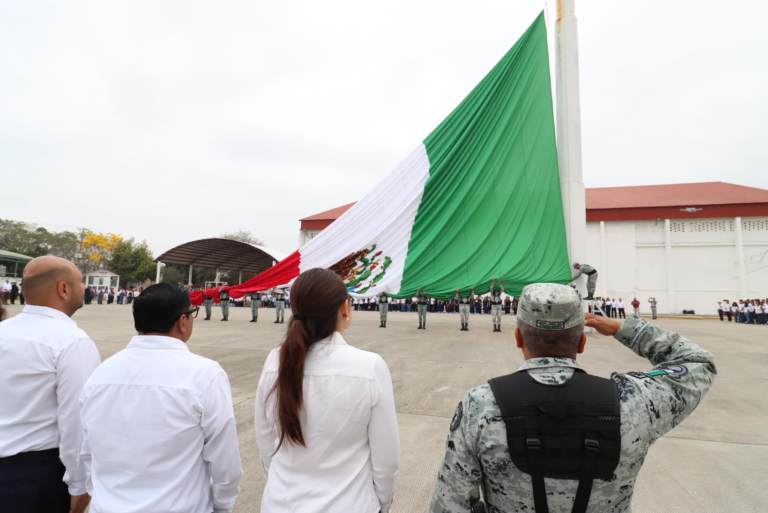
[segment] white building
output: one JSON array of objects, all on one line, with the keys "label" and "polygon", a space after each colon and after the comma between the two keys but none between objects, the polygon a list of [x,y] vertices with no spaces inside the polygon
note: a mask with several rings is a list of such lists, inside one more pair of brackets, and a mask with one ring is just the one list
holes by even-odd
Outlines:
[{"label": "white building", "polygon": [[119,289],[120,279],[120,275],[117,273],[108,269],[101,268],[87,273],[83,275],[86,286],[92,286],[96,291],[100,287],[108,287],[113,288],[117,291]]},{"label": "white building", "polygon": [[[624,300],[627,305],[635,296],[642,302],[641,312],[649,312],[648,297],[656,297],[660,313],[681,313],[685,310],[694,310],[696,314],[715,315],[717,302],[725,300],[768,298],[768,190],[759,189],[718,182],[705,183],[586,189],[588,254],[586,263],[599,270],[596,295]],[[301,220],[300,245],[304,244],[354,205],[354,203]]]}]

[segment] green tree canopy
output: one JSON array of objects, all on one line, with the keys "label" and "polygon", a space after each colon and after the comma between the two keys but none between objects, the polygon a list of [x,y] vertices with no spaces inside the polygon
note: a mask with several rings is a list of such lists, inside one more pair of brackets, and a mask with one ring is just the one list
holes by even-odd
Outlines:
[{"label": "green tree canopy", "polygon": [[145,280],[154,278],[156,270],[156,265],[154,261],[152,253],[145,241],[137,244],[133,238],[122,240],[116,245],[112,252],[110,260],[107,263],[107,267],[113,271],[119,273],[125,283],[136,282],[144,282]]}]

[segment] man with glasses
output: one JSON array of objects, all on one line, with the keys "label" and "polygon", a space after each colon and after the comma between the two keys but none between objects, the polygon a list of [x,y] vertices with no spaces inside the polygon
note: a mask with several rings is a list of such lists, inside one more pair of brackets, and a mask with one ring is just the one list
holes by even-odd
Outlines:
[{"label": "man with glasses", "polygon": [[93,498],[92,511],[148,511],[231,512],[238,495],[242,472],[230,386],[227,375],[218,363],[190,352],[186,344],[190,338],[199,307],[192,307],[187,290],[181,285],[160,283],[150,287],[135,299],[133,309],[135,327],[138,333],[124,350],[111,357],[91,375],[80,396],[81,419],[83,430],[81,457],[88,471],[87,489]]}]

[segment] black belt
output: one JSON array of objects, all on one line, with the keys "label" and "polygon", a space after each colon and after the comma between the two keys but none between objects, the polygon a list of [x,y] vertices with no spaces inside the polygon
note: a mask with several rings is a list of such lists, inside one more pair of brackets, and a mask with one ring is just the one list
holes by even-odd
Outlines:
[{"label": "black belt", "polygon": [[0,458],[0,465],[8,464],[27,463],[39,463],[59,459],[59,448],[53,448],[47,450],[23,452],[15,455],[3,458]]},{"label": "black belt", "polygon": [[597,273],[597,272],[598,271],[594,270],[590,272],[587,272],[585,273],[586,275],[591,276]]}]

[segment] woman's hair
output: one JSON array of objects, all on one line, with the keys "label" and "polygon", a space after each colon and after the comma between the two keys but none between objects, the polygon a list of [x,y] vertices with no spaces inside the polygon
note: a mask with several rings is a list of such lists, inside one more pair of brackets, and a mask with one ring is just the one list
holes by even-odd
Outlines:
[{"label": "woman's hair", "polygon": [[295,281],[291,289],[290,305],[293,316],[289,322],[287,333],[280,349],[278,378],[268,394],[276,393],[276,412],[280,430],[280,439],[275,454],[285,442],[306,447],[299,416],[303,401],[303,382],[305,358],[310,347],[316,342],[330,336],[336,331],[339,307],[349,298],[348,291],[342,279],[333,271],[321,268],[315,268],[302,273]]}]

